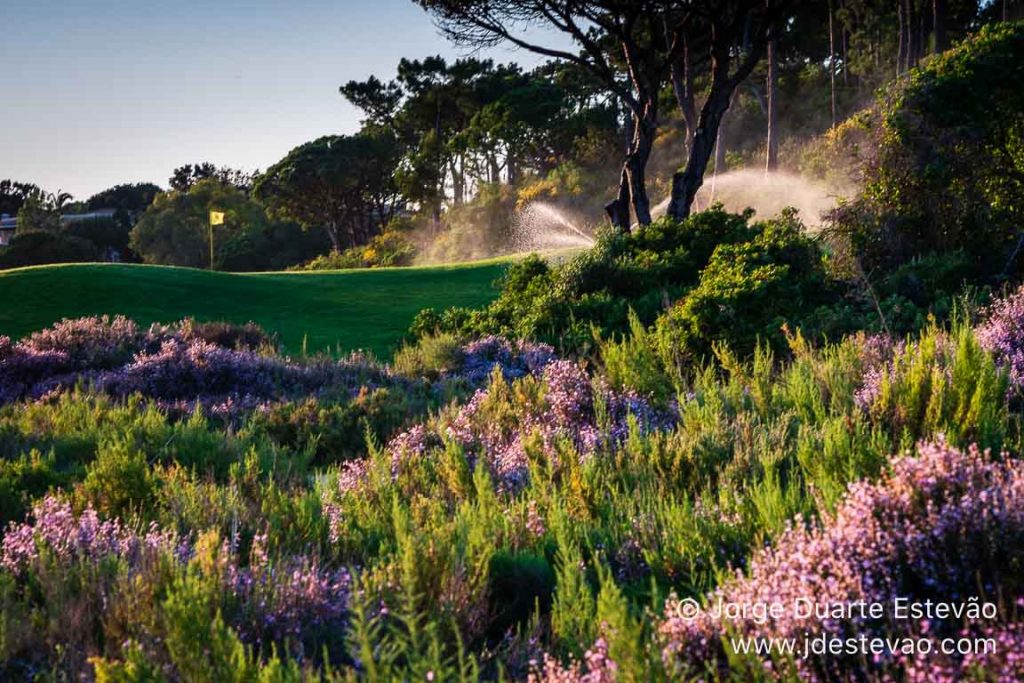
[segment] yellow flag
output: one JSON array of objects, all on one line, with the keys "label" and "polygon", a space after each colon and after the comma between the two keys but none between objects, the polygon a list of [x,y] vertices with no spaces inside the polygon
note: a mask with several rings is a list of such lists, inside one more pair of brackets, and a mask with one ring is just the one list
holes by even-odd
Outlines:
[{"label": "yellow flag", "polygon": [[224,223],[225,214],[222,212],[210,211],[210,226],[221,225]]}]

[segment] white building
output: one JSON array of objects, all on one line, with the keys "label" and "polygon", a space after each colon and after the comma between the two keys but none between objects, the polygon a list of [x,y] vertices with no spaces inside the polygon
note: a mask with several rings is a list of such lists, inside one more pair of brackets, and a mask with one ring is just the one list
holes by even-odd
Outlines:
[{"label": "white building", "polygon": [[14,234],[17,226],[17,218],[8,215],[8,214],[0,215],[0,246],[8,245]]}]

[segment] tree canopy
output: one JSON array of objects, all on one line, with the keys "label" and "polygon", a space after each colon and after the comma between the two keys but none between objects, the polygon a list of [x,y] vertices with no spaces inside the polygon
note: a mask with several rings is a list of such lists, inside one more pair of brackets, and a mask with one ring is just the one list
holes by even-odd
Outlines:
[{"label": "tree canopy", "polygon": [[326,136],[297,147],[258,178],[254,195],[269,206],[276,214],[297,222],[307,228],[325,229],[334,249],[338,250],[364,243],[390,222],[399,207],[399,195],[396,183],[399,157],[397,139],[384,127],[373,127],[351,136]]}]

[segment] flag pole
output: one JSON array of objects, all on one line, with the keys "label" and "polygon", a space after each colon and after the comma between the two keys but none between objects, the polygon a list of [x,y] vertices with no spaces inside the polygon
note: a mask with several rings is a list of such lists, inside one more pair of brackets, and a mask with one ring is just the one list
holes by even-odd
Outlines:
[{"label": "flag pole", "polygon": [[209,213],[209,268],[212,272],[214,268],[214,225],[223,225],[225,221],[225,213],[222,211],[211,211]]}]

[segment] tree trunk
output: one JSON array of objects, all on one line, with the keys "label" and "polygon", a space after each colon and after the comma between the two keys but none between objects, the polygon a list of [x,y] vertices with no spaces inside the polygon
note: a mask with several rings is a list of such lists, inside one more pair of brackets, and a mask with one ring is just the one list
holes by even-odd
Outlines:
[{"label": "tree trunk", "polygon": [[765,169],[766,173],[776,170],[778,166],[777,103],[777,83],[778,79],[777,68],[777,47],[776,40],[768,41],[767,50],[767,137]]},{"label": "tree trunk", "polygon": [[928,52],[928,43],[932,28],[929,22],[931,14],[922,10],[917,15],[918,24],[917,51],[915,57],[915,64],[921,60]]},{"label": "tree trunk", "polygon": [[834,128],[837,122],[836,89],[835,39],[832,0],[829,0],[828,13],[829,37],[829,57],[831,108],[831,127]]},{"label": "tree trunk", "polygon": [[915,31],[915,19],[914,0],[906,0],[904,14],[905,20],[907,43],[905,72],[909,72],[917,63],[919,59],[920,47],[918,39],[918,35]]},{"label": "tree trunk", "polygon": [[464,198],[465,179],[464,172],[459,163],[460,155],[453,155],[450,161],[450,165],[452,177],[453,203],[456,207],[463,204]]},{"label": "tree trunk", "polygon": [[625,163],[620,175],[619,187],[617,197],[609,203],[605,205],[605,211],[609,218],[612,227],[622,232],[628,232],[630,227],[630,212],[629,201],[630,193],[628,172]]},{"label": "tree trunk", "polygon": [[720,173],[724,173],[728,171],[727,153],[727,132],[725,128],[725,113],[723,113],[715,138],[714,165],[714,173],[716,177]]},{"label": "tree trunk", "polygon": [[653,147],[654,139],[657,131],[656,108],[653,98],[647,105],[645,118],[636,121],[632,146],[626,162],[630,188],[630,199],[637,222],[640,226],[645,226],[651,223],[650,204],[646,191],[645,170]]},{"label": "tree trunk", "polygon": [[703,177],[716,145],[716,141],[723,116],[730,106],[731,92],[721,86],[713,88],[701,111],[699,122],[695,133],[691,152],[684,170],[673,175],[672,194],[667,214],[678,221],[688,217],[695,197],[703,183]]},{"label": "tree trunk", "polygon": [[843,85],[848,88],[850,83],[849,78],[850,71],[848,57],[848,35],[847,28],[844,26],[841,32],[842,68],[843,66]]},{"label": "tree trunk", "polygon": [[[774,26],[765,26],[749,44],[735,71],[731,73],[731,62],[735,35],[716,23],[712,23],[711,37],[711,84],[708,96],[702,107],[694,137],[692,150],[684,170],[673,175],[672,188],[667,214],[671,219],[682,220],[689,216],[695,197],[703,182],[703,177],[715,146],[715,141],[720,131],[723,118],[730,106],[733,93],[740,84],[748,78],[757,64],[764,55],[766,41],[774,38]],[[724,155],[724,144],[720,150]]]},{"label": "tree trunk", "polygon": [[670,74],[674,94],[681,113],[682,120],[684,127],[684,143],[688,157],[692,149],[693,139],[697,124],[697,112],[694,95],[694,88],[691,58],[688,43],[684,41],[682,56],[671,65]]},{"label": "tree trunk", "polygon": [[329,224],[325,226],[325,231],[331,243],[332,251],[339,252],[341,251],[340,244],[340,238],[338,224],[337,220],[332,220]]},{"label": "tree trunk", "polygon": [[645,169],[649,160],[657,130],[657,105],[655,97],[649,96],[644,101],[643,116],[632,115],[632,133],[620,176],[619,190],[616,199],[605,205],[605,210],[613,226],[622,231],[630,231],[630,209],[634,212],[638,225],[645,226],[651,222],[650,203],[646,190]]},{"label": "tree trunk", "polygon": [[489,174],[489,181],[494,184],[500,183],[500,168],[497,159],[497,151],[488,155],[487,162],[488,160]]},{"label": "tree trunk", "polygon": [[946,26],[948,13],[947,0],[933,0],[932,8],[933,20],[934,44],[933,48],[936,54],[943,52],[949,48]]},{"label": "tree trunk", "polygon": [[442,226],[441,221],[441,206],[439,201],[434,203],[432,210],[432,226],[434,234],[436,235],[440,234]]},{"label": "tree trunk", "polygon": [[907,46],[906,29],[905,4],[904,0],[898,0],[897,7],[898,31],[898,46],[897,55],[896,76],[899,77],[904,71],[905,67]]}]

